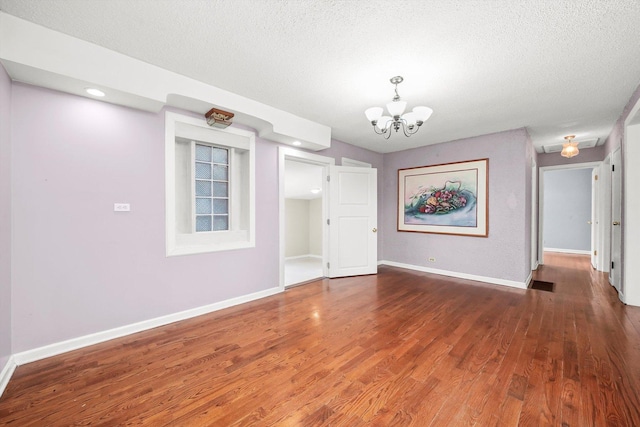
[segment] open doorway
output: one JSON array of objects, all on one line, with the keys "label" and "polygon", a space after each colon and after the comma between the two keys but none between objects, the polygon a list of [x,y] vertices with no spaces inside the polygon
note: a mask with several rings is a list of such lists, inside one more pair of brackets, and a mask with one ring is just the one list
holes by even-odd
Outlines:
[{"label": "open doorway", "polygon": [[[538,258],[540,264],[544,264],[544,251],[592,255],[592,248],[597,248],[599,243],[598,238],[602,233],[592,233],[592,225],[596,220],[593,216],[594,208],[593,203],[599,196],[593,197],[593,191],[598,192],[598,185],[594,185],[594,177],[593,170],[600,171],[601,162],[591,162],[582,164],[541,167],[539,175],[539,201]],[[591,262],[598,262],[593,257]]]},{"label": "open doorway", "polygon": [[286,147],[279,147],[279,205],[280,219],[279,223],[280,235],[279,255],[280,263],[280,287],[283,288],[303,283],[315,279],[328,276],[328,259],[329,255],[327,222],[329,205],[327,179],[329,166],[335,164],[335,159]]},{"label": "open doorway", "polygon": [[285,159],[285,181],[284,186],[285,208],[285,250],[284,283],[286,287],[306,282],[323,277],[323,241],[322,237],[323,227],[322,217],[323,177],[323,166],[299,161],[291,159]]}]

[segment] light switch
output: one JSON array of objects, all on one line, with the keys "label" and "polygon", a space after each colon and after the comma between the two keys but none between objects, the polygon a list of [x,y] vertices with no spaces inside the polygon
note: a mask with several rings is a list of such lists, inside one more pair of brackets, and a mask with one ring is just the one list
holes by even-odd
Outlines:
[{"label": "light switch", "polygon": [[114,211],[117,212],[127,212],[131,210],[130,208],[130,204],[128,203],[114,203]]}]

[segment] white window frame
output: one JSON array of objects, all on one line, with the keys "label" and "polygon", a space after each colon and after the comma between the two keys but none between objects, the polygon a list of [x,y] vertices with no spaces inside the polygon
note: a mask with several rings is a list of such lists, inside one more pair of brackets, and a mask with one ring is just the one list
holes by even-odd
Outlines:
[{"label": "white window frame", "polygon": [[[165,112],[165,180],[166,256],[185,255],[255,247],[255,133],[249,131],[233,128],[219,129],[208,126],[205,120],[170,112]],[[176,166],[177,146],[176,138],[201,142],[230,149],[230,183],[229,194],[230,226],[228,231],[194,232],[190,226],[189,231],[179,230],[177,199],[184,200],[185,196],[179,197],[179,191],[187,191],[177,185],[177,172],[193,177],[195,165],[191,165],[189,171],[179,171]],[[190,202],[189,206],[183,207],[187,212],[181,215],[189,215],[190,221],[194,221],[193,208]],[[190,201],[194,195],[193,182],[189,186],[191,192],[188,196]]]}]

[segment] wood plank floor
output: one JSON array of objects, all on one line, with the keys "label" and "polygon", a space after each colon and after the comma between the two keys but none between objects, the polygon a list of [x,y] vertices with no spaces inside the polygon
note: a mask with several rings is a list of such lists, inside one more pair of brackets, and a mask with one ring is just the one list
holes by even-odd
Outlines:
[{"label": "wood plank floor", "polygon": [[587,256],[546,254],[546,264],[535,273],[537,279],[555,282],[555,292],[514,289],[386,267],[376,276],[317,281],[268,298],[18,367],[0,402],[0,424],[23,426],[93,425],[258,426],[468,426],[640,426],[640,308],[623,306],[603,274],[591,270]]}]

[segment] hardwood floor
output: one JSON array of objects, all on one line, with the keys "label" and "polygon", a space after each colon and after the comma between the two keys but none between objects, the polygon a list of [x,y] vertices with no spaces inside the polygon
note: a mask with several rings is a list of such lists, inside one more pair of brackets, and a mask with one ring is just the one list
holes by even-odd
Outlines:
[{"label": "hardwood floor", "polygon": [[470,426],[640,426],[640,308],[623,306],[603,274],[591,270],[588,257],[578,255],[546,254],[546,264],[535,273],[537,279],[555,282],[555,292],[520,290],[386,267],[376,276],[316,281],[275,296],[18,367],[0,402],[0,424],[23,426],[93,425],[260,426],[365,426]]}]

